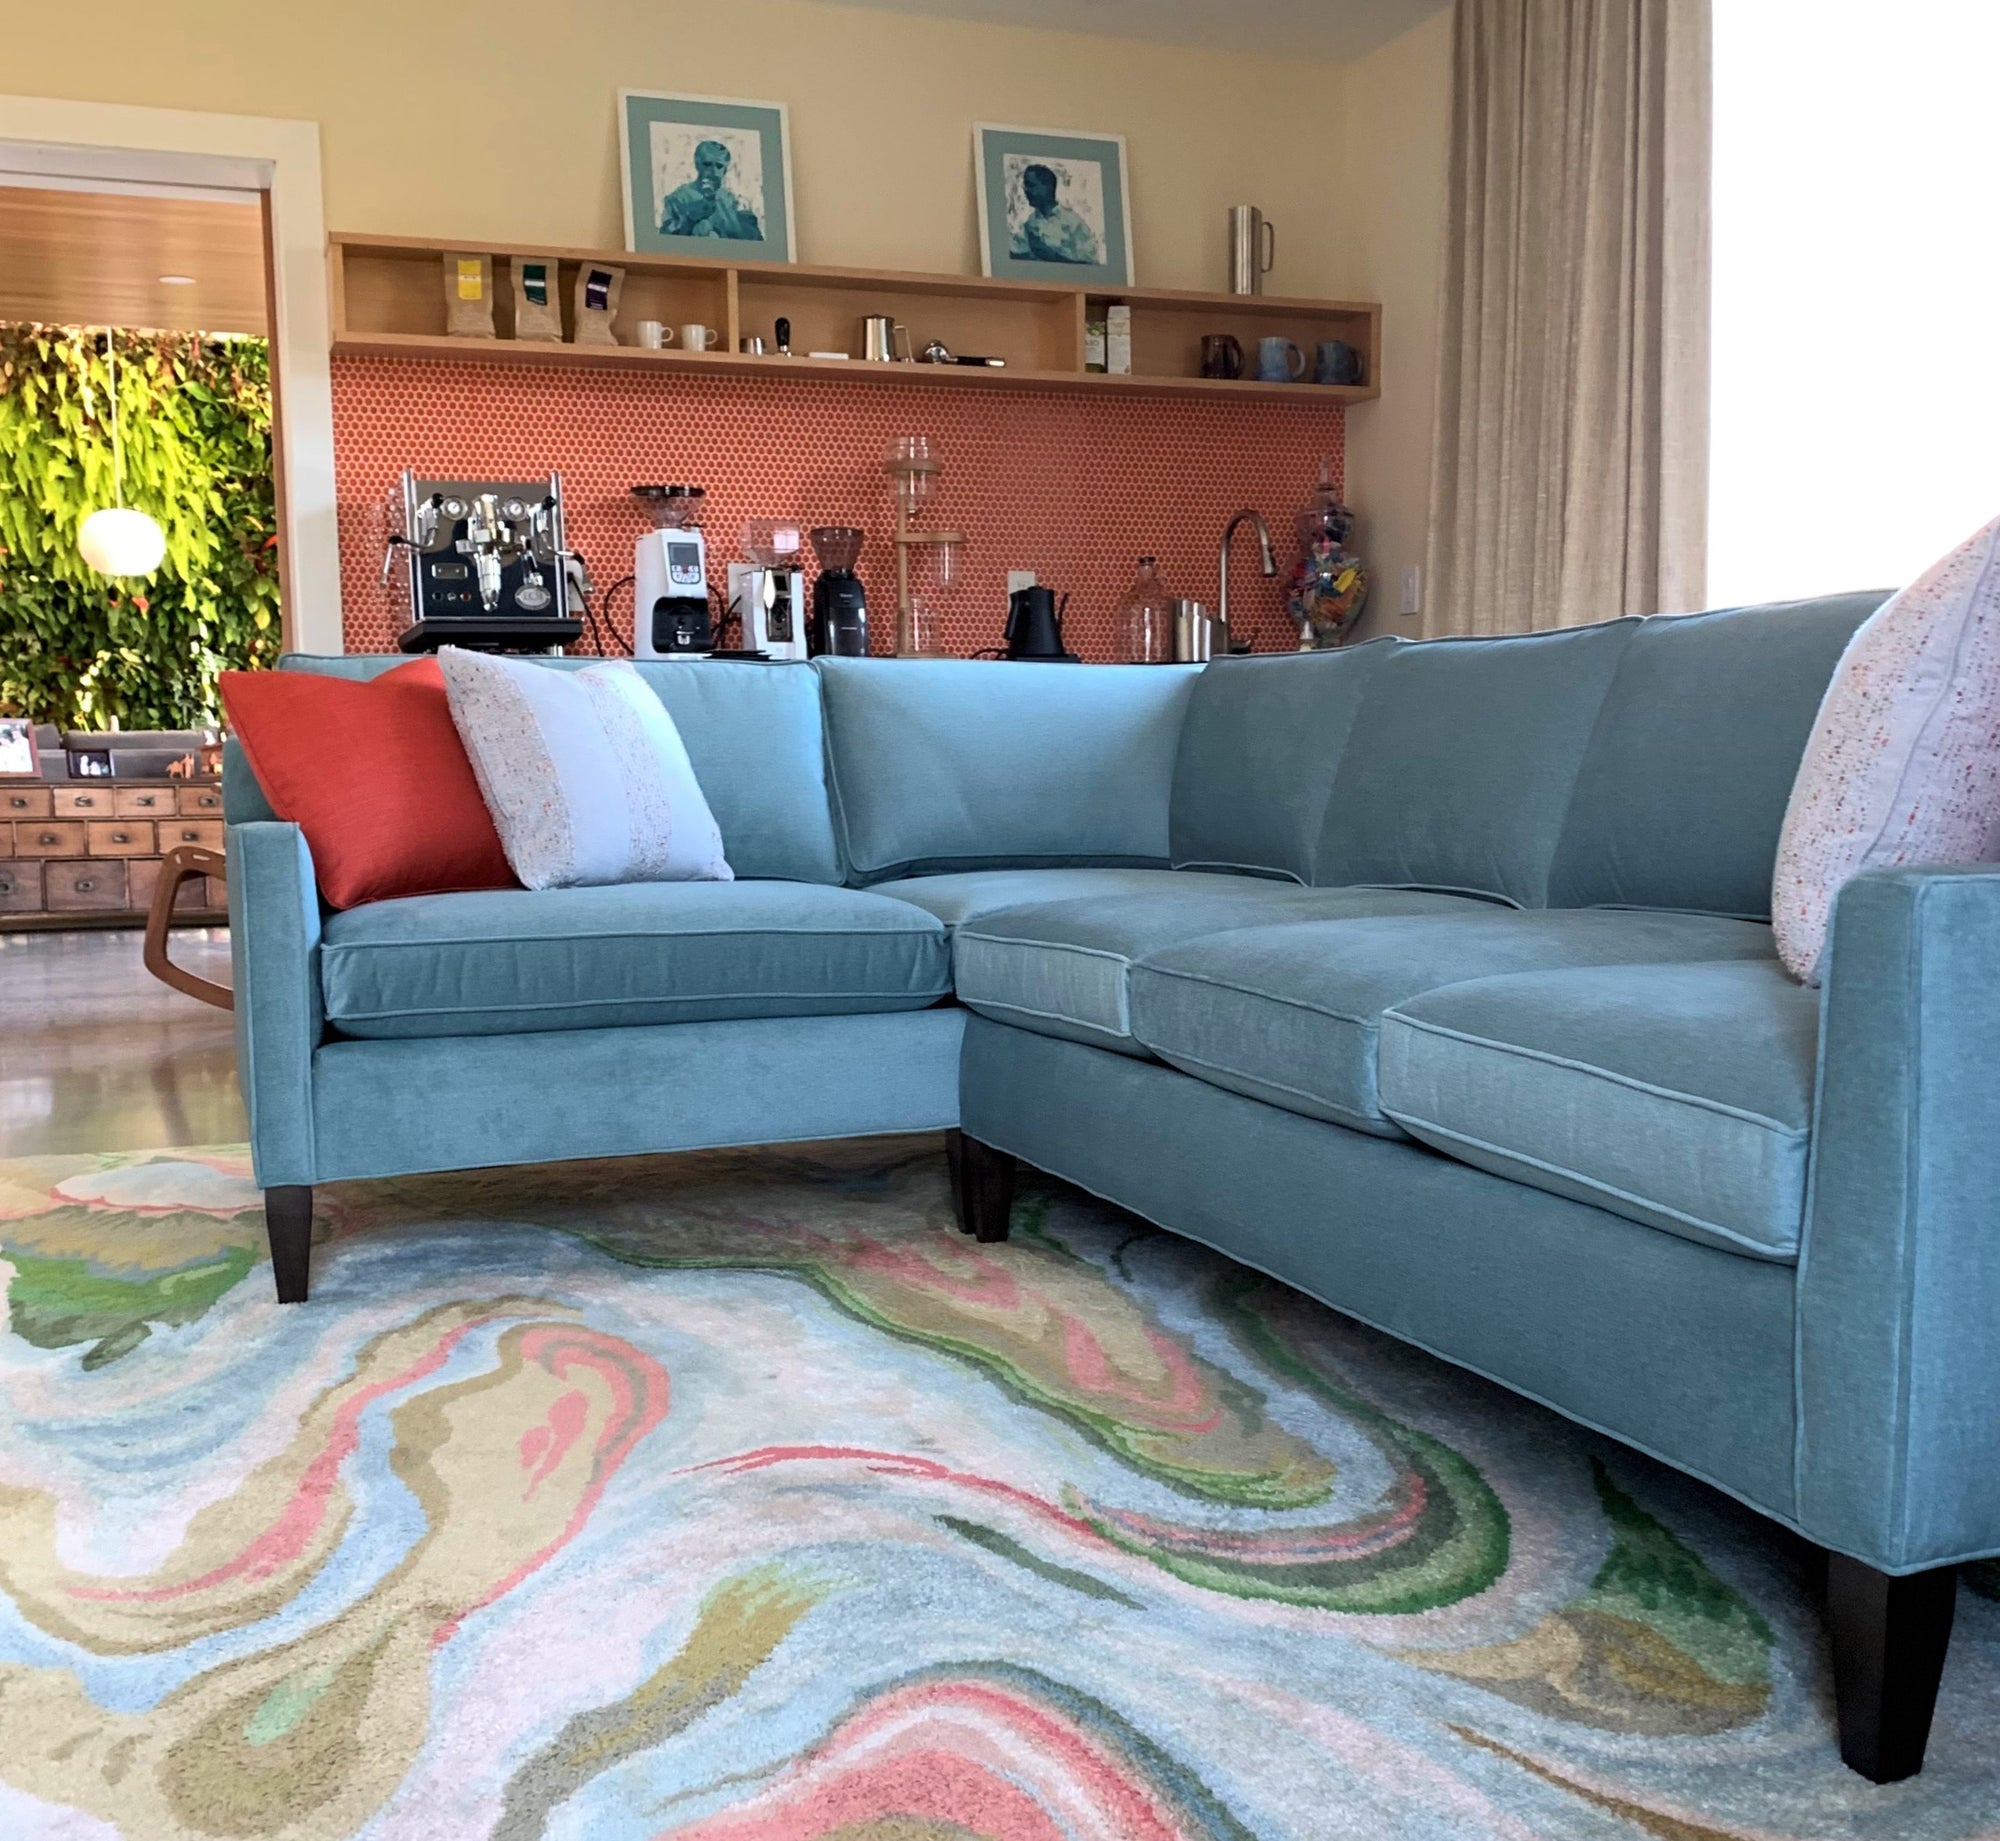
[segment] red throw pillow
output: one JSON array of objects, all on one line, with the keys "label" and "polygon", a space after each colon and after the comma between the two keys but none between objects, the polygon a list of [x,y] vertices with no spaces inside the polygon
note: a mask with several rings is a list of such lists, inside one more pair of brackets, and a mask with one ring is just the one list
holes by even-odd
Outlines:
[{"label": "red throw pillow", "polygon": [[321,893],[337,909],[408,895],[518,887],[451,716],[437,660],[424,657],[365,683],[310,673],[273,670],[223,673],[219,684],[232,727],[274,812],[300,825],[310,847]]}]

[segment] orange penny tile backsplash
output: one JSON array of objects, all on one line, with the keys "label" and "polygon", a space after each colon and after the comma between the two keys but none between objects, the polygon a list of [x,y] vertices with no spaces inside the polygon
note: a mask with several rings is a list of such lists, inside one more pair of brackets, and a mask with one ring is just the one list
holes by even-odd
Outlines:
[{"label": "orange penny tile backsplash", "polygon": [[[802,525],[853,524],[868,533],[859,568],[869,597],[872,649],[891,650],[894,612],[893,514],[882,460],[896,435],[926,434],[943,465],[937,492],[920,523],[964,532],[961,576],[944,605],[943,646],[965,656],[1000,645],[1008,570],[1026,569],[1070,599],[1065,638],[1088,661],[1114,657],[1114,611],[1144,553],[1157,555],[1169,592],[1214,602],[1217,542],[1228,515],[1247,505],[1268,517],[1279,552],[1279,580],[1259,576],[1254,541],[1243,535],[1231,577],[1237,629],[1260,650],[1291,650],[1297,633],[1282,611],[1283,576],[1295,558],[1291,517],[1306,502],[1323,457],[1341,469],[1344,429],[1340,406],[1266,400],[1094,395],[1081,391],[772,377],[701,377],[490,362],[343,356],[332,361],[345,639],[349,651],[390,650],[407,620],[401,575],[381,586],[382,547],[402,467],[441,477],[535,478],[554,468],[563,474],[570,543],[585,554],[600,593],[631,568],[633,544],[646,523],[627,491],[636,482],[704,485],[711,580],[722,591],[747,518],[796,517]],[[623,589],[614,600],[613,650],[630,651],[630,601]]]}]

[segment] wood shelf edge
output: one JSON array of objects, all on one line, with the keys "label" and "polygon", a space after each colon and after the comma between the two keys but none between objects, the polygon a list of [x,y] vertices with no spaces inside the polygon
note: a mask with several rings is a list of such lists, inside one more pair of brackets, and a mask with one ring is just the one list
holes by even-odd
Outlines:
[{"label": "wood shelf edge", "polygon": [[1112,394],[1173,394],[1347,405],[1379,396],[1373,385],[1322,385],[1143,374],[1112,374],[1017,368],[996,369],[719,352],[699,354],[625,346],[607,347],[428,334],[349,333],[332,340],[333,355],[465,360],[478,363],[519,363],[560,367],[617,368],[716,376],[848,378],[871,383],[901,382],[944,387],[1061,389]]},{"label": "wood shelf edge", "polygon": [[334,230],[328,234],[329,249],[370,251],[421,259],[456,250],[477,251],[498,257],[603,263],[709,277],[739,286],[874,287],[933,293],[953,293],[1056,305],[1068,298],[1294,317],[1380,313],[1380,303],[1165,288],[1079,286],[1058,281],[1044,283],[927,271],[906,271],[823,265],[733,262],[727,258],[701,258],[565,246],[501,243],[475,237],[457,240]]}]

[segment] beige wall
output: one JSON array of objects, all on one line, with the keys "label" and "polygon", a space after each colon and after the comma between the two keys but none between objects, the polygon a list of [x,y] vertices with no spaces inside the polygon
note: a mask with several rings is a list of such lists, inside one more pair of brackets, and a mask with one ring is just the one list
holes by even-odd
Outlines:
[{"label": "beige wall", "polygon": [[979,120],[1124,132],[1129,138],[1138,280],[1162,286],[1222,286],[1226,204],[1254,200],[1288,230],[1278,282],[1296,292],[1331,292],[1345,280],[1327,224],[1328,157],[1338,115],[1339,65],[1084,37],[792,0],[487,0],[466,11],[423,12],[400,0],[335,0],[332,6],[213,0],[162,8],[151,0],[100,0],[83,25],[58,6],[29,9],[8,29],[3,87],[26,94],[317,119],[322,126],[328,224],[337,229],[612,247],[622,243],[613,93],[622,86],[784,100],[790,106],[800,258],[812,262],[977,272],[970,125]]},{"label": "beige wall", "polygon": [[[1348,416],[1349,481],[1376,587],[1367,630],[1415,633],[1423,623],[1397,616],[1403,569],[1424,559],[1450,40],[1448,11],[1352,64],[1139,43],[791,0],[488,0],[468,13],[419,15],[402,0],[337,0],[332,6],[209,0],[162,9],[152,0],[98,0],[79,39],[76,16],[48,6],[26,12],[7,32],[5,88],[31,95],[313,119],[321,125],[327,222],[335,228],[460,239],[612,246],[622,243],[614,96],[618,86],[782,99],[790,106],[800,257],[809,262],[977,272],[970,123],[983,120],[1118,131],[1129,137],[1137,280],[1146,285],[1219,288],[1224,282],[1224,208],[1255,201],[1281,229],[1271,291],[1381,300],[1385,306],[1383,399]],[[465,75],[455,87],[437,78],[454,60]]]},{"label": "beige wall", "polygon": [[1448,9],[1345,69],[1338,189],[1341,199],[1339,270],[1355,293],[1382,301],[1384,312],[1382,398],[1353,407],[1347,418],[1348,494],[1359,515],[1358,542],[1375,581],[1365,631],[1414,637],[1430,628],[1426,616],[1400,616],[1404,570],[1424,563],[1433,434],[1434,377],[1449,130],[1451,17]]}]

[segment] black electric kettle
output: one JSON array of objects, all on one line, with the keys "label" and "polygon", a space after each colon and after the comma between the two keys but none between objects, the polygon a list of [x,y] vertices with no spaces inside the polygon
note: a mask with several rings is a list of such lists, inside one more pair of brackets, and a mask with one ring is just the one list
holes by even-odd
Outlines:
[{"label": "black electric kettle", "polygon": [[1059,605],[1051,588],[1037,585],[1015,590],[1009,597],[1009,609],[1006,623],[1004,653],[1007,659],[1047,662],[1079,662],[1077,656],[1064,648],[1061,622],[1069,596],[1065,593]]}]

